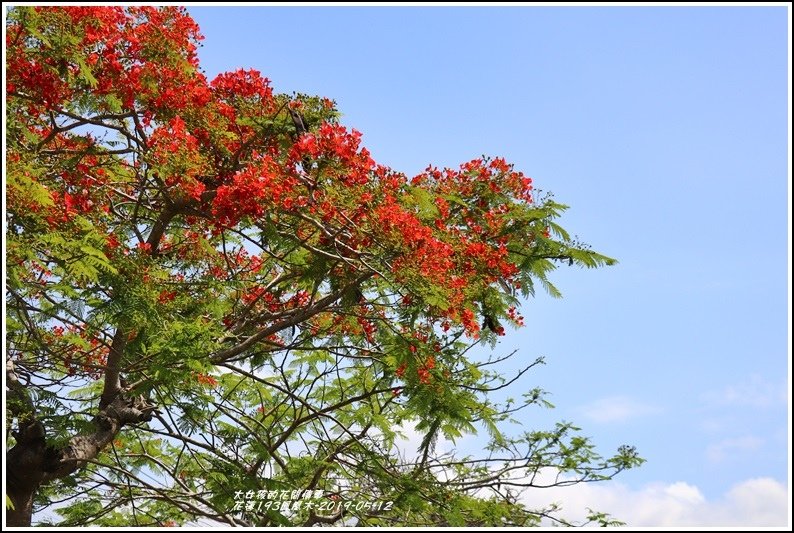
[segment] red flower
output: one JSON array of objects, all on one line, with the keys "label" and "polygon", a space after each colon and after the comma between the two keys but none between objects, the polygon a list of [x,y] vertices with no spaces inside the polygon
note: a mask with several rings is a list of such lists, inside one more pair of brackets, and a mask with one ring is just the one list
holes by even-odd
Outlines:
[{"label": "red flower", "polygon": [[461,321],[463,325],[467,332],[473,334],[479,332],[479,324],[475,320],[473,311],[469,309],[464,309],[461,313]]},{"label": "red flower", "polygon": [[174,291],[162,290],[158,296],[158,301],[161,305],[174,300],[178,292]]},{"label": "red flower", "polygon": [[120,243],[118,239],[115,235],[116,234],[110,234],[106,236],[106,245],[109,250],[114,250],[120,246]]},{"label": "red flower", "polygon": [[218,385],[218,381],[214,377],[207,374],[197,373],[196,375],[196,379],[199,384],[205,385],[210,387],[214,387]]},{"label": "red flower", "polygon": [[395,375],[398,377],[402,378],[405,372],[407,366],[406,363],[402,363],[395,371]]}]

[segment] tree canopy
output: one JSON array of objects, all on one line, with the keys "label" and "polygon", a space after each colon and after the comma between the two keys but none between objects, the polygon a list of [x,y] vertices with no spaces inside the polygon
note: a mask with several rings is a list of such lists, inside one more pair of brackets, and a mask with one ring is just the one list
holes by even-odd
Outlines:
[{"label": "tree canopy", "polygon": [[[268,79],[255,70],[235,70],[207,80],[198,63],[199,28],[183,8],[127,7],[15,7],[8,11],[6,49],[6,347],[7,427],[12,430],[6,455],[8,524],[55,523],[62,525],[162,525],[223,523],[230,525],[534,525],[543,517],[564,522],[554,505],[536,510],[522,504],[521,491],[539,485],[543,472],[557,472],[556,485],[602,480],[642,462],[630,446],[605,459],[570,422],[543,430],[504,425],[523,407],[547,404],[542,389],[528,389],[522,376],[541,360],[529,359],[515,376],[498,370],[509,354],[474,355],[473,346],[493,348],[497,338],[525,324],[518,307],[538,287],[559,297],[547,275],[560,264],[594,268],[615,262],[571,237],[556,221],[567,207],[534,190],[532,180],[501,158],[480,157],[452,169],[431,166],[413,178],[375,162],[356,131],[341,125],[335,102],[325,97],[275,93]],[[436,442],[478,432],[486,443],[480,457],[437,451]],[[269,505],[280,491],[298,491],[305,506]],[[409,427],[423,435],[415,454],[398,434]],[[511,386],[519,399],[496,403],[492,392]],[[604,514],[593,513],[591,520],[610,522]]]}]

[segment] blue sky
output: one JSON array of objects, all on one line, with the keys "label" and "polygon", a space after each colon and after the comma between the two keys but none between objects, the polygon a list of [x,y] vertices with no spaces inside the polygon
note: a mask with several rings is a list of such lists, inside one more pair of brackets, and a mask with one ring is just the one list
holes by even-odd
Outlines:
[{"label": "blue sky", "polygon": [[528,327],[509,333],[497,350],[517,349],[525,362],[543,354],[548,364],[524,381],[527,388],[540,386],[551,392],[555,411],[525,413],[527,426],[546,426],[560,419],[576,421],[606,453],[623,443],[635,444],[649,463],[607,487],[571,489],[552,496],[572,508],[582,503],[611,512],[636,524],[696,525],[785,523],[788,487],[789,287],[788,49],[788,11],[782,7],[583,8],[579,7],[358,8],[350,7],[190,7],[206,38],[199,54],[208,76],[240,67],[255,68],[271,79],[276,91],[318,94],[337,100],[345,124],[359,130],[376,160],[411,175],[429,165],[452,166],[483,154],[504,156],[571,208],[561,223],[596,249],[619,259],[620,265],[598,271],[562,269],[553,277],[566,298],[556,301],[542,294],[524,306]]}]

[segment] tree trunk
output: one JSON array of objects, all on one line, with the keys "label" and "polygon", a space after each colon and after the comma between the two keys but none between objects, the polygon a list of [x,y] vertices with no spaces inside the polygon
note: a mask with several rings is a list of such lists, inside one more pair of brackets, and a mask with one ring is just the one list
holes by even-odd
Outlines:
[{"label": "tree trunk", "polygon": [[6,514],[6,526],[13,527],[29,527],[31,524],[33,503],[33,499],[36,489],[30,490],[25,493],[21,491],[17,492],[9,486],[7,488],[7,494],[13,504],[13,509],[8,508]]},{"label": "tree trunk", "polygon": [[14,509],[7,509],[7,526],[30,526],[31,521],[34,496],[44,478],[44,464],[47,453],[44,428],[40,421],[33,420],[21,425],[19,431],[14,433],[17,444],[7,452],[6,461],[6,486],[7,494],[13,505]]},{"label": "tree trunk", "polygon": [[20,425],[20,431],[12,433],[16,440],[15,446],[8,451],[6,457],[6,475],[7,493],[15,509],[7,509],[7,526],[29,527],[31,523],[34,497],[42,484],[55,479],[68,476],[99,455],[100,451],[112,441],[124,425],[137,423],[151,420],[155,408],[142,397],[128,397],[120,393],[111,403],[101,410],[94,420],[95,432],[73,437],[64,448],[58,449],[46,445],[45,429],[40,421],[32,420]]}]

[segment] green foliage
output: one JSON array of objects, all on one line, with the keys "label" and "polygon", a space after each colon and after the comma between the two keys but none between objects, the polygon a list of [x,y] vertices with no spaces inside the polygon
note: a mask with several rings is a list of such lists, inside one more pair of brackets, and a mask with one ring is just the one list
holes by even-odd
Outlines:
[{"label": "green foliage", "polygon": [[[7,422],[37,419],[46,426],[49,450],[68,450],[76,436],[94,435],[114,410],[99,402],[109,392],[156,405],[152,420],[130,421],[79,470],[62,478],[51,474],[36,495],[36,515],[63,527],[199,525],[278,526],[326,523],[367,526],[535,526],[559,509],[528,509],[520,493],[541,485],[540,475],[551,470],[562,484],[606,480],[643,462],[630,446],[605,459],[573,423],[529,431],[520,426],[518,412],[531,406],[552,407],[541,388],[528,389],[525,373],[543,360],[521,364],[515,376],[505,375],[496,344],[507,328],[524,325],[516,310],[539,286],[552,297],[562,296],[549,279],[558,265],[599,268],[617,262],[572,237],[557,221],[568,207],[531,191],[528,179],[501,160],[484,158],[462,165],[460,170],[429,171],[413,179],[371,163],[354,133],[341,128],[335,103],[317,96],[273,94],[259,76],[243,70],[209,84],[192,61],[191,21],[170,8],[86,8],[87,12],[19,7],[9,10],[10,84],[7,112],[6,347],[26,392],[9,400]],[[321,502],[390,502],[385,508],[236,509],[241,494],[319,490]],[[445,449],[478,432],[483,454],[469,458]],[[591,512],[588,520],[601,526],[619,523],[604,513]],[[520,399],[495,400],[502,390],[520,390]],[[37,69],[38,84],[31,84],[21,65]]]}]

